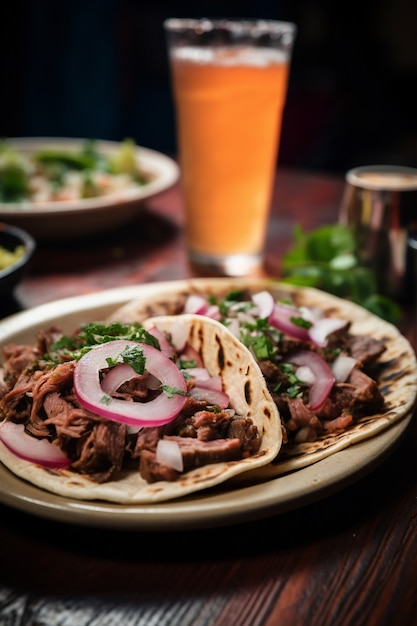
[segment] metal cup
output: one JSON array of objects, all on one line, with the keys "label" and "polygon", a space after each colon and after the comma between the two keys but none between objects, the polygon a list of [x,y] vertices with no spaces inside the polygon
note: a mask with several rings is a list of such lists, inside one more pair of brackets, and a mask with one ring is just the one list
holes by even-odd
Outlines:
[{"label": "metal cup", "polygon": [[415,299],[417,288],[417,273],[414,260],[415,253],[410,243],[412,237],[417,231],[417,169],[409,167],[384,165],[374,165],[354,168],[347,172],[345,189],[340,210],[340,222],[350,227],[357,241],[357,251],[360,261],[375,272],[379,293],[401,301],[411,301]]}]

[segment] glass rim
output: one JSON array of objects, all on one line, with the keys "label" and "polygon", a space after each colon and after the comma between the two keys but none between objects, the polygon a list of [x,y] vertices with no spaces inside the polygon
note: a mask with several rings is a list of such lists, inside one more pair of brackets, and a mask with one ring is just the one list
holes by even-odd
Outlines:
[{"label": "glass rim", "polygon": [[258,35],[281,35],[286,33],[295,34],[297,27],[294,22],[268,19],[250,18],[187,18],[183,17],[179,18],[172,17],[166,19],[163,23],[164,28],[168,31],[173,32],[180,32],[186,30],[193,30],[201,34],[210,32],[221,29],[229,31],[239,35],[247,35],[251,34]]},{"label": "glass rim", "polygon": [[[408,166],[394,165],[369,165],[367,166],[361,166],[353,168],[347,171],[345,177],[346,182],[354,187],[371,190],[394,190],[413,191],[417,190],[417,168],[413,168]],[[377,177],[377,181],[367,178],[373,176]],[[402,181],[397,180],[401,177]],[[385,176],[385,182],[382,181]]]}]

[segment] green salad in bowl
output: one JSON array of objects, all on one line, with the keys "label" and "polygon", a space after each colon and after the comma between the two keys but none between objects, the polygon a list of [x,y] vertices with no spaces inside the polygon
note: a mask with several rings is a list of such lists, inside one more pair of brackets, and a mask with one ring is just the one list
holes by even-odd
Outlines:
[{"label": "green salad in bowl", "polygon": [[150,181],[151,176],[142,170],[136,159],[137,144],[131,139],[125,139],[112,154],[99,150],[96,140],[89,139],[84,141],[75,151],[59,147],[46,147],[29,153],[20,149],[14,144],[4,140],[0,144],[0,202],[4,203],[70,201],[103,196],[115,193],[132,186],[142,186]]}]

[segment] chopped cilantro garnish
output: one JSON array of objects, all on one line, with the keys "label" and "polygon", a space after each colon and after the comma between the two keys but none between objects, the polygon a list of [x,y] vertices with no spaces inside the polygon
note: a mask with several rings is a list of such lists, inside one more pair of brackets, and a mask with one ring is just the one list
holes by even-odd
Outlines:
[{"label": "chopped cilantro garnish", "polygon": [[245,346],[252,350],[255,356],[259,360],[265,360],[272,359],[275,354],[277,349],[269,338],[264,334],[253,334],[242,328],[240,335],[240,339]]},{"label": "chopped cilantro garnish", "polygon": [[121,363],[125,363],[131,366],[134,371],[139,375],[141,375],[144,373],[145,369],[146,358],[144,357],[142,348],[139,346],[129,346],[131,345],[125,347],[123,351],[116,359],[108,358],[106,360],[109,366],[112,367],[116,365]]},{"label": "chopped cilantro garnish", "polygon": [[179,388],[166,385],[161,385],[161,388],[168,397],[171,398],[175,395],[181,395],[186,396],[187,392],[180,389]]},{"label": "chopped cilantro garnish", "polygon": [[73,359],[78,360],[93,347],[110,341],[122,339],[139,343],[144,343],[156,348],[160,348],[158,340],[140,325],[136,323],[132,324],[123,324],[116,322],[105,324],[98,322],[91,322],[82,326],[77,333],[71,336],[64,335],[51,346],[50,351],[45,357],[52,362],[60,362],[63,355]]},{"label": "chopped cilantro garnish", "polygon": [[190,360],[180,359],[179,362],[179,368],[182,369],[188,369],[197,367],[197,361],[195,360]]},{"label": "chopped cilantro garnish", "polygon": [[308,329],[312,327],[313,326],[312,322],[309,321],[302,317],[298,317],[292,316],[291,318],[290,316],[290,321],[296,326]]},{"label": "chopped cilantro garnish", "polygon": [[301,390],[299,385],[295,385],[288,387],[286,391],[286,394],[291,398],[301,397],[302,395],[302,390]]}]

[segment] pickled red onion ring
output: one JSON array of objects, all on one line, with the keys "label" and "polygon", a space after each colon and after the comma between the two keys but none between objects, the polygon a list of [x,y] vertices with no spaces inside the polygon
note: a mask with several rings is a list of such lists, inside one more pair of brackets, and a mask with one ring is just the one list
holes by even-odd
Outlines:
[{"label": "pickled red onion ring", "polygon": [[[181,411],[186,401],[185,394],[187,390],[185,379],[175,364],[160,351],[146,344],[122,340],[115,340],[94,347],[77,362],[74,372],[74,390],[80,404],[90,411],[114,421],[132,425],[151,426],[157,426],[165,424],[173,420]],[[180,391],[169,396],[163,392],[148,402],[131,402],[110,397],[103,389],[100,383],[100,371],[108,367],[107,358],[116,359],[127,346],[140,347],[146,360],[146,370],[161,381],[161,384]]]},{"label": "pickled red onion ring", "polygon": [[[308,341],[320,347],[325,347],[328,342],[328,336],[332,333],[346,326],[347,321],[343,319],[334,317],[327,317],[315,318],[313,314],[309,316],[306,311],[299,310],[283,305],[275,304],[275,305],[269,317],[269,323],[279,330],[293,337],[304,341]],[[296,319],[300,318],[310,323],[310,327],[305,327],[292,321],[292,318]]]},{"label": "pickled red onion ring", "polygon": [[128,363],[122,363],[112,368],[104,378],[101,383],[101,389],[109,396],[115,393],[120,386],[124,383],[139,375],[135,371]]},{"label": "pickled red onion ring", "polygon": [[71,461],[63,451],[58,446],[53,444],[47,438],[38,439],[26,433],[24,429],[24,425],[5,420],[0,425],[0,439],[5,446],[14,454],[20,458],[36,464],[51,468],[64,468],[70,465]]},{"label": "pickled red onion ring", "polygon": [[202,367],[196,367],[194,368],[188,368],[183,371],[185,375],[194,378],[194,386],[201,387],[211,389],[219,391],[222,391],[222,380],[220,375],[211,376],[206,368]]},{"label": "pickled red onion ring", "polygon": [[154,326],[148,330],[149,334],[150,334],[158,340],[159,344],[161,350],[167,357],[172,359],[175,355],[175,350],[166,337],[164,333],[155,326]]},{"label": "pickled red onion ring", "polygon": [[269,321],[270,325],[287,334],[303,341],[310,341],[309,329],[303,326],[300,326],[293,322],[291,318],[302,318],[302,313],[293,308],[288,306],[275,304],[272,312],[269,317]]},{"label": "pickled red onion ring", "polygon": [[194,386],[189,392],[192,397],[198,401],[206,402],[210,405],[216,405],[223,409],[229,407],[229,396],[225,392],[201,386]]},{"label": "pickled red onion ring", "polygon": [[318,410],[322,407],[330,392],[335,381],[334,375],[330,367],[324,359],[319,354],[305,350],[294,354],[285,359],[287,362],[292,363],[298,366],[305,366],[310,369],[314,376],[314,381],[309,388],[309,404],[312,411],[314,412]]}]

